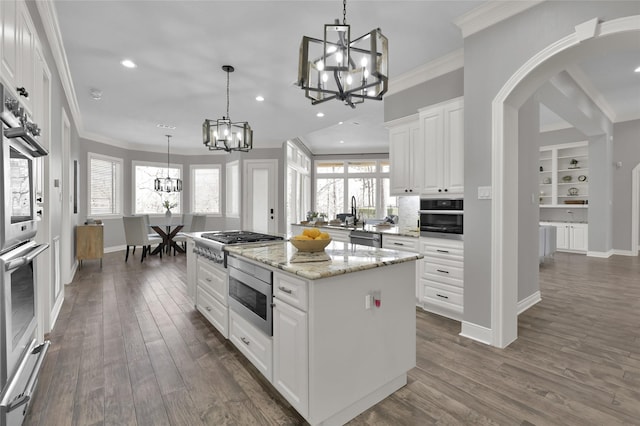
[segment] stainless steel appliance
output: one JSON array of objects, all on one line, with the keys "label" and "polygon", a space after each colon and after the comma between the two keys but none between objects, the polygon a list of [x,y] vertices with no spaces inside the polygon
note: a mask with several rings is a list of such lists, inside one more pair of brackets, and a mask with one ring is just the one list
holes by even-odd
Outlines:
[{"label": "stainless steel appliance", "polygon": [[229,271],[229,307],[239,314],[266,334],[272,337],[272,305],[273,293],[272,284],[273,284],[271,271],[233,256],[228,256],[227,264]]},{"label": "stainless steel appliance", "polygon": [[48,341],[38,345],[35,339],[37,324],[37,295],[35,258],[47,248],[49,244],[38,244],[33,241],[27,241],[16,248],[0,255],[0,308],[0,380],[0,425],[20,425],[25,414],[31,395],[34,391],[42,362],[49,345]]},{"label": "stainless steel appliance", "polygon": [[282,236],[258,233],[256,232],[231,230],[233,231],[206,232],[201,234],[195,241],[196,245],[194,251],[197,254],[206,258],[215,264],[226,266],[226,254],[223,249],[225,245],[232,244],[252,243],[257,242],[283,240]]},{"label": "stainless steel appliance", "polygon": [[350,234],[350,242],[353,244],[358,244],[373,247],[382,248],[382,238],[381,233],[372,232],[360,230],[352,230]]},{"label": "stainless steel appliance", "polygon": [[420,218],[420,231],[422,236],[427,236],[462,240],[464,228],[463,225],[464,218],[463,199],[421,199],[419,212]]},{"label": "stainless steel appliance", "polygon": [[34,237],[37,231],[38,212],[36,207],[35,182],[35,158],[49,154],[37,140],[40,130],[36,124],[31,121],[30,117],[20,103],[4,86],[0,84],[0,116],[2,123],[2,145],[0,151],[0,165],[2,169],[3,181],[0,187],[0,196],[2,203],[0,210],[0,253]]}]

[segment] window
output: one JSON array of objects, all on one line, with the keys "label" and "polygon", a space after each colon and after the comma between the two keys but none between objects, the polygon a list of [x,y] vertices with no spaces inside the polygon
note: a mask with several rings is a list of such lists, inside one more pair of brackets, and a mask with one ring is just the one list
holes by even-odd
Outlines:
[{"label": "window", "polygon": [[226,198],[225,202],[226,206],[225,211],[227,217],[239,217],[240,212],[239,205],[240,184],[239,181],[239,161],[234,161],[226,164],[226,189],[225,194]]},{"label": "window", "polygon": [[122,205],[123,183],[122,179],[123,161],[122,159],[105,156],[93,153],[88,153],[88,216],[94,217],[99,216],[122,215]]},{"label": "window", "polygon": [[192,185],[191,190],[192,198],[191,212],[196,213],[214,215],[221,215],[220,201],[221,181],[220,177],[221,171],[220,165],[191,165],[191,179]]},{"label": "window", "polygon": [[181,204],[181,192],[173,192],[169,193],[161,192],[154,191],[154,180],[158,177],[163,178],[167,176],[167,171],[170,178],[178,178],[182,179],[182,167],[174,165],[169,167],[168,172],[166,167],[156,163],[137,162],[133,161],[133,214],[160,214],[166,211],[162,204],[165,200],[177,206],[171,209],[172,213],[180,214],[183,210]]},{"label": "window", "polygon": [[373,218],[381,218],[393,214],[397,214],[397,198],[390,196],[389,183],[389,160],[321,160],[315,162],[316,175],[315,182],[316,195],[315,210],[321,213],[326,213],[329,219],[334,219],[338,213],[350,213],[352,197],[355,197],[358,216],[362,219]]},{"label": "window", "polygon": [[290,233],[290,225],[298,222],[306,218],[306,214],[311,208],[310,194],[311,194],[310,166],[311,162],[310,158],[293,143],[289,142],[287,144],[287,209],[287,233]]}]

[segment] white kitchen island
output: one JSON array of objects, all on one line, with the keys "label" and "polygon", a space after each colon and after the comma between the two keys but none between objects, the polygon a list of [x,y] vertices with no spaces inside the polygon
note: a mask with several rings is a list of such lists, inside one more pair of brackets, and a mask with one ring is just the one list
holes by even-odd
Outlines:
[{"label": "white kitchen island", "polygon": [[407,373],[416,364],[415,273],[415,261],[422,256],[412,253],[333,242],[320,254],[299,253],[289,242],[226,246],[227,254],[267,267],[273,271],[273,337],[259,333],[233,311],[229,310],[229,338],[311,425],[343,424],[407,384]]}]

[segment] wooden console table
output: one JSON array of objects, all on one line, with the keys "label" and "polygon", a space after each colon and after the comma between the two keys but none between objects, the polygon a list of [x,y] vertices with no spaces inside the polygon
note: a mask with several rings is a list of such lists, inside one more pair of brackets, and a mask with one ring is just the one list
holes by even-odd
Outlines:
[{"label": "wooden console table", "polygon": [[76,256],[82,267],[82,261],[86,259],[100,259],[100,265],[102,268],[102,260],[104,252],[104,248],[103,225],[94,224],[92,225],[78,225],[76,228]]}]

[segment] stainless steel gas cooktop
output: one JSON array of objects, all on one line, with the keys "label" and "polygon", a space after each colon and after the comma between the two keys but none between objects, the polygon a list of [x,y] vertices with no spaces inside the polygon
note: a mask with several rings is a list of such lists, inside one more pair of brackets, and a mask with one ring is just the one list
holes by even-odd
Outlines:
[{"label": "stainless steel gas cooktop", "polygon": [[257,242],[265,241],[282,240],[284,237],[279,236],[246,231],[222,231],[220,232],[201,233],[201,237],[224,244],[233,244]]}]

